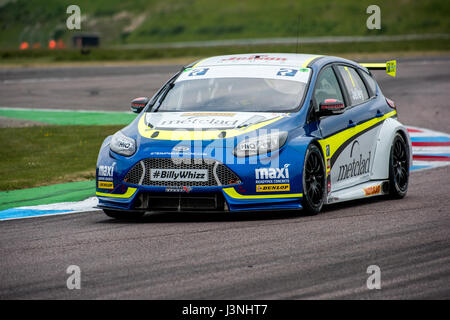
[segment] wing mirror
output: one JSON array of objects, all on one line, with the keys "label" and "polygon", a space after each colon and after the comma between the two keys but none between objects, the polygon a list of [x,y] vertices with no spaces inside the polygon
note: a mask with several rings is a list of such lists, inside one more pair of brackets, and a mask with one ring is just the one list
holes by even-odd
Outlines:
[{"label": "wing mirror", "polygon": [[144,108],[146,106],[150,99],[147,97],[138,97],[140,98],[136,98],[131,101],[131,110],[135,113],[140,113]]},{"label": "wing mirror", "polygon": [[319,108],[319,114],[325,116],[325,115],[329,115],[340,114],[344,112],[345,107],[344,103],[336,99],[325,99],[324,101],[320,103]]}]

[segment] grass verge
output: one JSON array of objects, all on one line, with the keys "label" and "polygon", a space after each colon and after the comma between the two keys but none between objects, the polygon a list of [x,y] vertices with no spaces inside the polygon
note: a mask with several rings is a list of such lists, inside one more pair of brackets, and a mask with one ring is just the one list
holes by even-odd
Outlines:
[{"label": "grass verge", "polygon": [[[68,46],[71,42],[71,37],[78,31],[66,29],[66,20],[70,16],[65,12],[70,4],[77,4],[80,8],[82,17],[81,32],[101,34],[101,43],[106,45],[123,44],[231,39],[283,37],[295,37],[298,31],[303,37],[349,35],[382,35],[444,33],[450,32],[450,2],[443,0],[404,0],[400,1],[380,0],[334,0],[322,1],[300,0],[279,0],[275,1],[263,0],[194,0],[187,1],[173,0],[76,0],[0,0],[0,47],[17,47],[21,41],[40,42],[43,47],[47,47],[49,38],[63,39]],[[381,30],[368,30],[366,24],[369,15],[366,10],[372,4],[379,6],[381,11]]]},{"label": "grass verge", "polygon": [[4,155],[0,159],[0,191],[13,190],[53,184],[57,183],[90,180],[94,179],[96,162],[99,149],[105,137],[114,133],[123,127],[123,125],[115,125],[101,126],[43,126],[19,128],[0,128],[0,142],[4,149]]},{"label": "grass verge", "polygon": [[4,108],[0,108],[0,117],[34,121],[41,122],[45,124],[56,125],[117,125],[121,124],[126,125],[132,122],[136,118],[136,114],[129,112],[112,112],[76,111],[66,110],[62,111],[35,109],[24,109]]},{"label": "grass verge", "polygon": [[[23,51],[17,50],[0,50],[0,65],[17,64],[26,64],[74,62],[83,62],[136,61],[166,59],[189,57],[204,57],[218,55],[257,52],[276,52],[295,53],[296,49],[296,45],[248,45],[244,46],[198,47],[185,48],[143,49],[112,49],[100,48],[90,50],[89,54],[83,54],[78,50],[67,49],[65,50],[34,50]],[[298,48],[299,52],[316,54],[329,55],[376,53],[403,52],[403,53],[414,52],[418,52],[437,51],[446,52],[450,51],[450,40],[434,39],[427,40],[414,40],[390,42],[333,43],[311,44],[300,44]]]}]

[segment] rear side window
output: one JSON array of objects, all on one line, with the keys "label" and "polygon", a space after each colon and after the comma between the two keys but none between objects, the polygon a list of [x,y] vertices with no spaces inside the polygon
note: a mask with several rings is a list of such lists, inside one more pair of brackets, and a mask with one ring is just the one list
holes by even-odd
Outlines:
[{"label": "rear side window", "polygon": [[376,95],[376,89],[377,85],[375,81],[370,75],[363,71],[359,72],[361,73],[364,79],[368,85],[371,92],[370,97],[371,95],[371,97]]},{"label": "rear side window", "polygon": [[331,67],[326,67],[319,75],[316,85],[314,93],[314,98],[318,107],[319,104],[327,99],[334,99],[344,102],[343,97],[338,81],[334,72]]},{"label": "rear side window", "polygon": [[338,66],[338,70],[344,81],[344,84],[349,94],[350,102],[351,105],[356,105],[368,100],[369,96],[366,88],[362,80],[356,70],[350,67],[344,66]]}]

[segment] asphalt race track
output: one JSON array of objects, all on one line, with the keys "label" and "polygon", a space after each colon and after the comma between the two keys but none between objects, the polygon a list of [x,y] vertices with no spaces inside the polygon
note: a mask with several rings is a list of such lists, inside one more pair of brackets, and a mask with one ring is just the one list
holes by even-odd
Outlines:
[{"label": "asphalt race track", "polygon": [[[85,299],[147,298],[152,299],[301,299],[314,298],[377,299],[450,298],[450,166],[412,173],[407,197],[401,201],[375,198],[330,206],[317,216],[307,217],[297,213],[215,214],[151,214],[140,221],[118,222],[98,211],[0,222],[0,299],[20,298]],[[0,105],[6,107],[108,110],[128,110],[130,98],[152,94],[179,66],[144,66],[122,67],[89,67],[0,70]],[[398,62],[397,78],[390,78],[379,71],[377,77],[385,95],[397,102],[401,121],[406,124],[450,133],[450,56],[425,59],[403,59]],[[81,290],[67,290],[66,267],[77,264],[81,269]],[[366,286],[368,275],[366,271],[369,265],[378,265],[381,270],[381,290],[368,290]]]}]

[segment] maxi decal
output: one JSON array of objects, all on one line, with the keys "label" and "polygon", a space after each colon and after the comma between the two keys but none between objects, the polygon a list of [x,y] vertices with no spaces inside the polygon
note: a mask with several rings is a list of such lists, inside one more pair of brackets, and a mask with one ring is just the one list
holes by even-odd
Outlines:
[{"label": "maxi decal", "polygon": [[290,164],[284,164],[283,168],[261,168],[255,169],[255,174],[256,192],[277,192],[290,191],[289,168]]},{"label": "maxi decal", "polygon": [[[101,181],[113,181],[114,169],[116,162],[114,162],[111,166],[103,165],[99,165],[98,170],[98,180]],[[109,189],[112,187],[107,187],[109,188],[103,188],[105,189]]]}]

